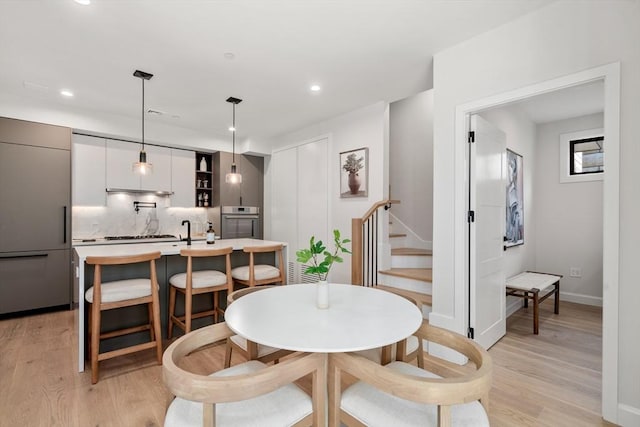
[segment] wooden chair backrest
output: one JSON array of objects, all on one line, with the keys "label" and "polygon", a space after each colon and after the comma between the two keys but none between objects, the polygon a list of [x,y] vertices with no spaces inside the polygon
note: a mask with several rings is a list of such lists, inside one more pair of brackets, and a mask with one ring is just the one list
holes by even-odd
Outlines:
[{"label": "wooden chair backrest", "polygon": [[114,256],[88,256],[86,259],[86,264],[95,265],[93,285],[93,303],[97,311],[102,304],[101,300],[102,268],[103,265],[122,265],[146,262],[150,262],[150,275],[151,291],[152,295],[157,295],[157,286],[158,286],[155,260],[161,258],[161,252],[158,251],[154,252],[132,255]]},{"label": "wooden chair backrest", "polygon": [[330,389],[330,400],[336,409],[332,416],[334,423],[339,416],[341,396],[340,381],[340,371],[346,372],[378,389],[403,399],[422,403],[438,405],[439,425],[450,425],[450,406],[479,400],[488,411],[488,394],[491,387],[492,363],[491,358],[487,351],[470,339],[450,331],[430,325],[425,321],[415,334],[419,338],[451,348],[465,356],[475,364],[476,370],[459,376],[435,379],[409,376],[390,369],[357,355],[342,353],[331,354],[329,367],[335,385]]},{"label": "wooden chair backrest", "polygon": [[249,286],[255,286],[254,269],[255,262],[254,259],[254,253],[264,253],[273,252],[277,255],[278,267],[280,271],[280,280],[283,285],[286,284],[286,277],[284,267],[283,249],[284,245],[282,244],[274,244],[276,245],[262,246],[245,246],[243,249],[244,252],[249,253],[249,260],[250,258],[249,267]]},{"label": "wooden chair backrest", "polygon": [[324,397],[326,382],[325,362],[322,354],[318,353],[300,355],[252,373],[234,376],[214,377],[188,372],[180,367],[180,359],[203,347],[226,339],[235,333],[223,322],[193,331],[178,339],[168,347],[163,356],[163,379],[168,389],[175,395],[191,401],[203,402],[204,417],[202,425],[215,426],[215,403],[240,401],[268,393],[313,373],[312,397],[314,414],[313,425],[324,425],[326,403]]},{"label": "wooden chair backrest", "polygon": [[274,285],[261,285],[263,286],[248,287],[236,290],[232,292],[227,295],[227,305],[231,304],[236,300],[244,296],[253,292],[262,290],[274,287]]},{"label": "wooden chair backrest", "polygon": [[231,275],[231,262],[230,255],[233,251],[233,247],[221,247],[223,248],[189,249],[185,248],[180,250],[180,255],[187,258],[187,269],[186,288],[189,296],[193,285],[193,281],[192,277],[193,273],[193,258],[201,258],[210,257],[225,256],[225,273],[227,277],[227,292],[233,292],[233,281]]}]

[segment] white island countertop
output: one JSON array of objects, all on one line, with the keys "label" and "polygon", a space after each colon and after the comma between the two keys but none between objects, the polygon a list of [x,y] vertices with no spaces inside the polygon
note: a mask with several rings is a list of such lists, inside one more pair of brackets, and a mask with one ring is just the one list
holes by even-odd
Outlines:
[{"label": "white island countertop", "polygon": [[[74,246],[74,250],[77,254],[80,261],[84,262],[88,256],[117,256],[132,255],[157,251],[160,251],[162,255],[179,255],[181,249],[189,248],[185,241],[171,241],[169,242],[133,243],[121,244],[97,245],[89,246],[85,245],[81,246]],[[206,241],[194,241],[190,247],[191,249],[210,249],[227,247],[231,247],[235,250],[241,250],[247,246],[267,246],[287,243],[281,242],[255,239],[245,238],[240,239],[224,239],[216,240],[214,245],[207,244]]]}]

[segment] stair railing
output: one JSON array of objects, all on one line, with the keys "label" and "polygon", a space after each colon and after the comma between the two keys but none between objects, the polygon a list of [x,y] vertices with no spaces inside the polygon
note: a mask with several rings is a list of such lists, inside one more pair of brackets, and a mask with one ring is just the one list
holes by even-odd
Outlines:
[{"label": "stair railing", "polygon": [[352,284],[366,286],[372,286],[377,285],[378,275],[378,239],[379,229],[378,218],[380,208],[384,208],[385,211],[390,209],[392,204],[397,204],[401,201],[388,199],[376,203],[360,218],[352,218],[352,255],[351,278]]}]

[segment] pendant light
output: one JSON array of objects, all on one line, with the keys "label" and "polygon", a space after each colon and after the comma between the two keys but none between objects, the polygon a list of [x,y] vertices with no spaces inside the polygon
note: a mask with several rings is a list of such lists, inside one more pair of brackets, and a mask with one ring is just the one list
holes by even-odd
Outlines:
[{"label": "pendant light", "polygon": [[235,136],[236,132],[235,121],[235,111],[236,105],[243,101],[242,100],[234,97],[229,97],[226,101],[233,104],[233,119],[231,131],[232,131],[233,153],[231,169],[230,173],[227,173],[225,177],[225,182],[231,184],[238,184],[242,182],[242,175],[239,173],[237,173],[235,161]]},{"label": "pendant light", "polygon": [[144,118],[145,112],[145,105],[144,84],[145,80],[150,80],[153,76],[153,74],[148,73],[138,70],[137,70],[132,74],[136,77],[140,78],[142,82],[142,145],[141,150],[139,154],[139,161],[134,163],[132,169],[135,174],[142,175],[147,175],[153,173],[153,165],[147,161],[146,153],[144,149],[144,144],[145,122]]}]

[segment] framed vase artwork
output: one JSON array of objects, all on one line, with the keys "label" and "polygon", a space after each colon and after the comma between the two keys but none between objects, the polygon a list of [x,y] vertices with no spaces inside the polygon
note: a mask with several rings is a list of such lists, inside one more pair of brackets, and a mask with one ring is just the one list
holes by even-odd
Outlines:
[{"label": "framed vase artwork", "polygon": [[522,156],[508,149],[506,153],[507,167],[506,210],[506,225],[505,248],[524,244],[524,208],[523,201],[523,160]]},{"label": "framed vase artwork", "polygon": [[354,150],[346,151],[340,153],[340,198],[367,197],[368,193],[368,148],[360,148]]}]

